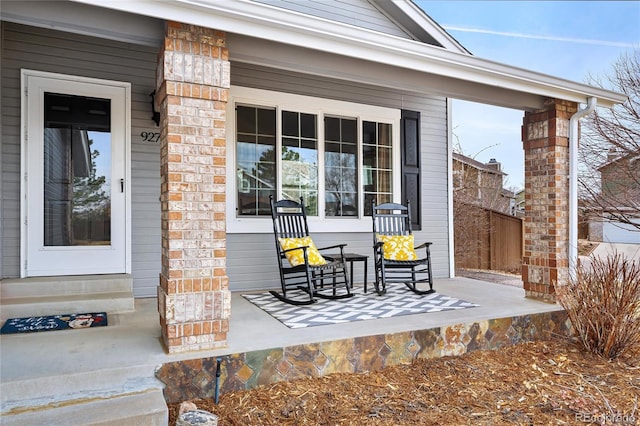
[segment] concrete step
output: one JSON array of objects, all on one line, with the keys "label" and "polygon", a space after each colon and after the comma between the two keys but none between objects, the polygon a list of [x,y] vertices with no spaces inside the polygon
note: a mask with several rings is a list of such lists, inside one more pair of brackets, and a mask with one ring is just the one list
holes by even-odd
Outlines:
[{"label": "concrete step", "polygon": [[41,407],[47,407],[72,404],[76,401],[109,399],[122,395],[140,393],[155,389],[162,389],[163,384],[154,377],[155,365],[146,365],[114,367],[63,374],[43,375],[36,377],[5,380],[0,384],[0,397],[3,415],[8,413],[35,410]]},{"label": "concrete step", "polygon": [[45,375],[30,378],[6,380],[0,383],[0,396],[2,411],[0,415],[0,422],[3,426],[16,425],[168,425],[168,412],[162,391],[164,385],[155,378],[155,365],[144,364],[133,366],[104,368],[63,374]]},{"label": "concrete step", "polygon": [[132,288],[132,279],[130,275],[119,274],[118,275],[86,276],[44,277],[20,279],[5,279],[0,282],[0,320],[4,321],[10,318],[62,314],[90,312],[98,312],[117,313],[130,312],[134,310],[134,300]]},{"label": "concrete step", "polygon": [[0,423],[4,426],[21,426],[25,425],[36,426],[84,426],[88,425],[97,426],[117,425],[122,426],[166,426],[168,422],[168,411],[161,389],[152,389],[145,392],[121,395],[106,399],[88,400],[54,406],[41,407],[37,409],[0,415]]},{"label": "concrete step", "polygon": [[4,279],[0,280],[0,297],[5,298],[19,298],[37,296],[43,297],[48,296],[55,296],[117,292],[126,292],[132,290],[132,276],[125,274],[112,274],[114,275],[66,276],[48,277],[16,278]]},{"label": "concrete step", "polygon": [[10,318],[16,318],[32,316],[38,316],[62,314],[98,312],[116,313],[120,313],[133,311],[134,307],[133,293],[122,292],[117,293],[106,293],[86,295],[70,295],[60,296],[38,297],[12,298],[2,299],[0,316],[0,320],[4,321]]},{"label": "concrete step", "polygon": [[135,315],[131,313],[109,314],[109,326],[84,329],[21,334],[0,335],[0,348],[2,367],[0,371],[0,425],[8,425],[167,425],[167,410],[162,393],[164,385],[154,374],[160,362],[152,354],[159,349],[160,331],[157,324],[157,316],[154,312],[155,300],[137,302],[137,307],[148,306],[148,315]]}]

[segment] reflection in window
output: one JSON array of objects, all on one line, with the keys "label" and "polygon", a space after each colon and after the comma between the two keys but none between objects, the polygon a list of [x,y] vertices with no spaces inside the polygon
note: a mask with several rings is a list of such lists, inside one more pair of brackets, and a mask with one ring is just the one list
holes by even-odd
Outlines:
[{"label": "reflection in window", "polygon": [[276,140],[275,109],[241,106],[236,107],[236,117],[237,129],[236,133],[237,163],[236,161],[238,214],[243,215],[270,215],[269,195],[276,196],[277,180],[277,173],[275,152]]},{"label": "reflection in window", "polygon": [[393,198],[392,160],[393,126],[390,122],[366,121],[359,118],[318,113],[314,114],[283,108],[245,105],[236,105],[236,172],[237,216],[247,217],[270,216],[269,197],[298,201],[302,196],[309,216],[320,216],[330,218],[358,218],[370,214],[372,199],[377,203],[390,202]]},{"label": "reflection in window", "polygon": [[43,164],[44,172],[43,189],[44,245],[49,247],[56,246],[77,246],[110,245],[111,238],[111,100],[52,93],[44,93],[45,106],[43,144]]},{"label": "reflection in window", "polygon": [[325,216],[358,216],[357,145],[357,119],[325,117]]},{"label": "reflection in window", "polygon": [[282,111],[282,190],[283,198],[297,200],[302,196],[309,215],[318,215],[318,154],[317,121],[316,115],[287,111]]},{"label": "reflection in window", "polygon": [[364,184],[365,215],[371,215],[372,200],[376,205],[392,201],[392,125],[385,123],[379,123],[368,121],[363,121],[362,127],[363,135],[363,186]]}]

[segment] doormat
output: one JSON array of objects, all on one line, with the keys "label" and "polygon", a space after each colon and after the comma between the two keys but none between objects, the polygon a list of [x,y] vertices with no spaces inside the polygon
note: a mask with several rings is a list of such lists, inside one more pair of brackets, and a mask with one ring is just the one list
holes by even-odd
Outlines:
[{"label": "doormat", "polygon": [[67,314],[62,315],[38,316],[8,319],[0,330],[0,334],[7,334],[36,332],[71,329],[81,329],[85,328],[107,326],[108,324],[107,314],[104,311],[99,313]]},{"label": "doormat", "polygon": [[280,301],[268,292],[257,294],[246,294],[242,296],[290,328],[300,328],[335,324],[415,314],[456,310],[475,307],[479,305],[452,297],[437,293],[422,295],[415,294],[404,286],[387,286],[387,293],[381,296],[374,292],[365,294],[357,294],[350,298],[338,300],[317,299],[316,303],[310,305],[296,306]]}]

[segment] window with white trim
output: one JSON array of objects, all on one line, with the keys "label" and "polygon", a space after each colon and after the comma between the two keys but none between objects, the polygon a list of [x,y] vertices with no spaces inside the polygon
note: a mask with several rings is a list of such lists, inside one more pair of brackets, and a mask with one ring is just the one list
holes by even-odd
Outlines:
[{"label": "window with white trim", "polygon": [[[371,215],[371,202],[380,203],[393,201],[400,193],[399,140],[400,110],[254,89],[232,87],[228,120],[229,146],[235,175],[229,179],[228,193],[235,196],[227,201],[236,211],[228,215],[229,232],[240,232],[240,227],[234,228],[233,222],[243,222],[242,230],[259,232],[253,225],[256,219],[270,219],[269,196],[298,200],[302,197],[310,220],[325,220],[332,227],[339,223],[353,224]],[[362,230],[370,229],[370,218]]]}]

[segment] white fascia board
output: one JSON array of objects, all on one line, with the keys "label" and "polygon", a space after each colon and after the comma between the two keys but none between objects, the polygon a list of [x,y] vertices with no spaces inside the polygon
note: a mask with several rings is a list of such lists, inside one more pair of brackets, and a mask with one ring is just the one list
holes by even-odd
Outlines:
[{"label": "white fascia board", "polygon": [[626,95],[494,62],[428,45],[415,41],[287,10],[246,0],[182,0],[164,1],[142,0],[121,1],[105,0],[72,0],[82,3],[196,25],[302,47],[394,66],[505,89],[548,97],[583,103],[590,97],[597,98],[599,106],[609,107],[626,101]]}]

